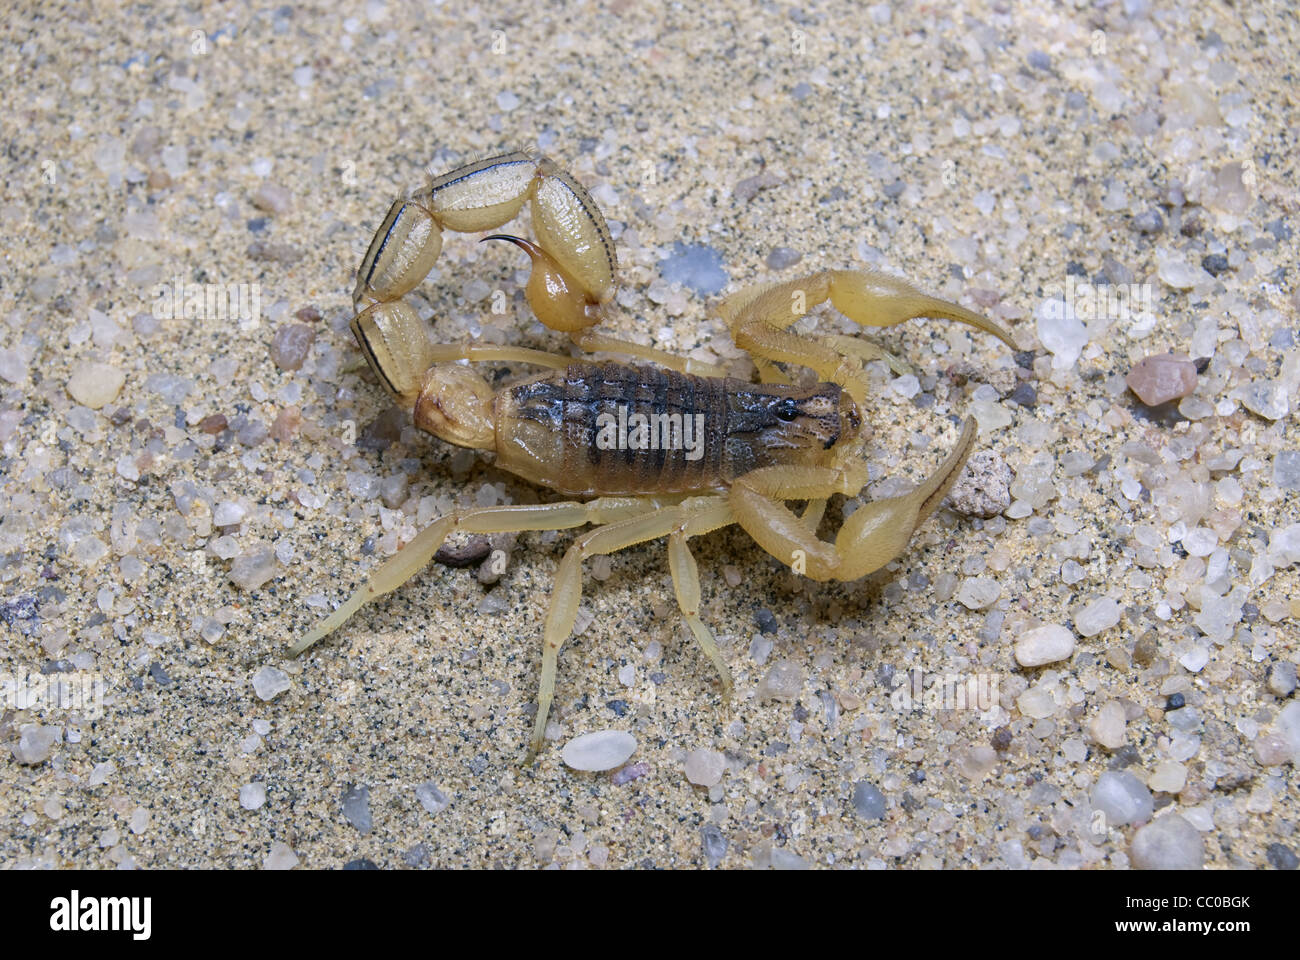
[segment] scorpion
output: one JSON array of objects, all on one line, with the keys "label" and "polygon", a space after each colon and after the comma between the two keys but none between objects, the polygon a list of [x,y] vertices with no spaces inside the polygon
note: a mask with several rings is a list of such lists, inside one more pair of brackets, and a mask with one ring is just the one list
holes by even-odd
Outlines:
[{"label": "scorpion", "polygon": [[[875,271],[829,269],[798,280],[754,286],[726,298],[716,310],[737,345],[752,357],[760,383],[731,377],[719,366],[597,333],[593,328],[608,317],[616,290],[617,255],[605,218],[585,187],[552,160],[522,150],[480,159],[430,179],[393,202],[361,262],[353,295],[352,333],[377,377],[420,429],[454,445],[495,452],[495,466],[573,499],[535,505],[506,505],[461,509],[436,519],[378,568],[345,602],[290,649],[295,657],[343,625],[360,607],[400,587],[428,564],[453,531],[482,534],[594,527],[576,538],[559,563],[544,627],[538,707],[525,763],[540,752],[555,688],[558,656],[576,621],[585,559],[667,537],[669,568],[680,613],[699,647],[719,673],[724,702],[732,695],[732,677],[710,629],[700,618],[701,582],[689,540],[736,523],[766,552],[815,580],[856,581],[895,559],[954,484],[976,441],[976,421],[968,416],[955,446],[924,481],[904,495],[870,501],[849,515],[832,542],[817,536],[828,498],[857,496],[867,483],[863,413],[868,391],[865,362],[892,359],[883,349],[853,336],[831,335],[812,340],[788,329],[810,309],[825,302],[859,325],[886,327],[920,316],[966,323],[1017,347],[1001,326],[958,305],[928,296],[899,278]],[[424,280],[441,252],[443,231],[469,233],[496,230],[518,215],[527,202],[536,241],[498,233],[482,239],[510,241],[532,261],[524,298],[537,319],[584,351],[620,354],[636,362],[585,360],[512,345],[435,343],[405,296]],[[532,364],[545,371],[496,390],[469,363]],[[807,367],[821,382],[801,387],[780,365]],[[806,502],[799,515],[786,502]]]}]

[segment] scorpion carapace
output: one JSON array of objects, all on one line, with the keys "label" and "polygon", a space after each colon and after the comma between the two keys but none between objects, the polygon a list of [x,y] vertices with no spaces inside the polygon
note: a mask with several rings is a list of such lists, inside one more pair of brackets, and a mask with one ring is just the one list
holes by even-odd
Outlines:
[{"label": "scorpion carapace", "polygon": [[[899,556],[917,527],[944,499],[975,445],[975,422],[968,418],[953,449],[929,477],[908,494],[869,502],[850,514],[832,542],[816,534],[830,495],[857,496],[867,481],[862,414],[868,390],[865,362],[894,359],[874,345],[850,336],[803,337],[788,328],[823,301],[862,325],[887,326],[922,316],[964,322],[1016,346],[1000,326],[958,305],[927,296],[898,278],[871,271],[828,270],[797,280],[751,288],[730,296],[717,309],[737,344],[751,354],[762,383],[734,379],[717,366],[593,332],[616,293],[616,259],[605,220],[585,188],[549,160],[518,152],[480,160],[439,176],[391,207],[363,260],[355,290],[354,334],[375,373],[398,400],[412,410],[416,426],[457,445],[495,451],[497,466],[561,493],[595,500],[466,509],[439,518],[380,566],[352,596],[291,649],[295,656],[339,627],[366,602],[395,589],[424,568],[453,530],[475,533],[564,529],[594,524],[576,539],[560,562],[544,629],[541,681],[529,757],[540,750],[553,697],[558,654],[573,627],[581,594],[581,563],[586,558],[666,536],[670,570],[682,618],[721,676],[724,697],[731,695],[731,676],[709,629],[699,617],[700,581],[688,539],[737,523],[766,551],[817,580],[856,580]],[[558,354],[512,346],[436,344],[404,296],[424,278],[441,252],[442,231],[492,231],[515,216],[529,202],[538,242],[494,234],[523,248],[533,264],[525,295],[535,316],[581,349],[622,354],[640,363],[582,362]],[[465,361],[537,365],[547,371],[496,390]],[[809,367],[822,382],[796,387],[780,365]],[[807,501],[803,514],[793,513],[788,501]]]}]

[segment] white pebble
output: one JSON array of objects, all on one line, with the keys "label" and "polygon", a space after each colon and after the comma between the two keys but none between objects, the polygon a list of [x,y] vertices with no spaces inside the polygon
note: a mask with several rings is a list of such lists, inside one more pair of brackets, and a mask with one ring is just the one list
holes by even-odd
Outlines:
[{"label": "white pebble", "polygon": [[1111,700],[1104,704],[1089,724],[1089,732],[1094,741],[1109,749],[1117,749],[1125,743],[1126,716],[1123,706],[1116,700]]},{"label": "white pebble", "polygon": [[562,749],[562,761],[572,769],[595,772],[613,769],[622,765],[630,758],[637,746],[636,738],[624,731],[604,730],[584,734],[568,742]]},{"label": "white pebble", "polygon": [[1120,826],[1149,820],[1154,812],[1154,803],[1149,788],[1128,771],[1116,772],[1108,771],[1101,774],[1091,792],[1091,800],[1093,808],[1102,812],[1107,820],[1107,826]]},{"label": "white pebble", "polygon": [[252,681],[255,693],[262,701],[269,701],[290,688],[291,682],[288,676],[282,671],[274,667],[266,666],[255,674]]},{"label": "white pebble", "polygon": [[1081,636],[1090,637],[1116,625],[1120,619],[1121,612],[1118,603],[1109,597],[1100,597],[1085,605],[1075,616],[1075,627]]},{"label": "white pebble", "polygon": [[1133,866],[1139,869],[1181,870],[1200,870],[1204,864],[1204,842],[1198,831],[1182,815],[1170,813],[1157,819],[1138,830],[1130,844],[1130,855]]},{"label": "white pebble", "polygon": [[721,782],[722,776],[725,769],[725,758],[723,754],[717,751],[701,748],[691,751],[687,756],[685,762],[685,774],[689,782],[700,786],[711,787]]},{"label": "white pebble", "polygon": [[1149,779],[1149,785],[1152,790],[1173,794],[1180,792],[1186,783],[1187,769],[1183,764],[1168,760],[1158,763]]},{"label": "white pebble", "polygon": [[257,810],[266,802],[266,788],[263,782],[258,781],[245,784],[240,787],[239,796],[240,805],[246,810]]},{"label": "white pebble", "polygon": [[955,599],[968,609],[975,610],[982,610],[992,605],[1000,596],[1001,588],[996,580],[986,577],[964,578],[955,595]]},{"label": "white pebble", "polygon": [[299,859],[292,849],[286,844],[282,842],[277,842],[272,844],[269,854],[263,861],[263,868],[269,870],[287,870],[291,869],[299,864]]},{"label": "white pebble", "polygon": [[1017,662],[1024,666],[1038,666],[1068,659],[1072,656],[1076,645],[1074,634],[1063,626],[1056,624],[1045,624],[1025,632],[1017,641],[1015,647],[1015,655]]},{"label": "white pebble", "polygon": [[114,400],[117,396],[125,382],[125,373],[117,367],[105,363],[83,362],[74,369],[67,383],[67,392],[76,402],[91,409],[98,410]]}]

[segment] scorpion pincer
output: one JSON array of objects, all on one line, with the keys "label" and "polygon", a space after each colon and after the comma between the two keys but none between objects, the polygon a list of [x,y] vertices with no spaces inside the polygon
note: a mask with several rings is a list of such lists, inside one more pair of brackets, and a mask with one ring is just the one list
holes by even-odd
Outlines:
[{"label": "scorpion pincer", "polygon": [[[666,537],[670,570],[681,615],[730,694],[732,677],[709,628],[699,617],[702,588],[688,540],[737,523],[767,552],[816,580],[857,580],[899,557],[915,530],[945,498],[975,445],[976,423],[968,417],[955,446],[928,478],[908,494],[869,502],[848,517],[832,542],[816,535],[829,496],[857,496],[867,481],[862,411],[868,385],[864,363],[891,357],[867,341],[848,336],[802,337],[789,329],[810,307],[826,302],[858,324],[884,327],[918,316],[970,323],[1015,347],[1008,333],[979,314],[922,293],[900,279],[877,272],[830,270],[794,281],[752,287],[730,297],[717,309],[737,345],[752,355],[762,383],[728,377],[719,367],[594,332],[616,294],[616,254],[604,217],[584,187],[548,159],[517,151],[477,161],[437,177],[391,206],[358,271],[352,331],[376,375],[413,416],[415,426],[452,444],[495,452],[496,466],[572,499],[537,505],[509,505],[459,510],[437,519],[383,564],[333,613],[291,648],[296,656],[344,624],[360,607],[400,586],[427,565],[452,532],[485,533],[594,527],[575,538],[559,565],[545,623],[538,708],[527,757],[540,751],[554,692],[558,653],[572,631],[581,595],[582,560]],[[441,251],[442,231],[492,231],[516,216],[529,203],[536,241],[494,234],[523,248],[533,264],[524,295],[536,317],[584,351],[620,354],[641,362],[593,362],[515,346],[436,344],[404,296],[424,279]],[[497,390],[464,361],[535,365],[545,371]],[[779,364],[811,368],[821,381],[810,387],[795,385]],[[798,516],[786,503],[808,502]]]}]

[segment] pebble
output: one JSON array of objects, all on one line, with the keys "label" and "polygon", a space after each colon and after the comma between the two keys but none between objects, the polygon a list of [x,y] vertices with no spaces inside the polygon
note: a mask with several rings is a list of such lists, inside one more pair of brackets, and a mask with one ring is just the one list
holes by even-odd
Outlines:
[{"label": "pebble", "polygon": [[295,371],[301,368],[315,340],[317,332],[315,327],[297,323],[287,323],[279,326],[272,339],[269,350],[272,361],[283,370]]},{"label": "pebble", "polygon": [[67,392],[77,403],[94,410],[100,409],[116,398],[125,382],[125,372],[108,363],[84,362],[77,365],[70,377],[66,386]]},{"label": "pebble", "polygon": [[426,782],[416,786],[415,793],[417,798],[428,814],[436,815],[449,806],[451,801],[433,782]]},{"label": "pebble", "polygon": [[855,812],[864,819],[871,820],[879,820],[884,818],[887,807],[887,801],[882,792],[874,785],[864,780],[857,783],[854,787],[852,801]]},{"label": "pebble", "polygon": [[369,803],[369,789],[367,785],[353,784],[343,795],[341,799],[342,811],[348,822],[364,836],[370,833],[373,825],[373,821]]},{"label": "pebble", "polygon": [[1282,450],[1277,453],[1274,459],[1273,480],[1274,484],[1283,489],[1300,491],[1300,451],[1292,450]]},{"label": "pebble", "polygon": [[997,756],[995,750],[990,745],[977,745],[962,753],[958,763],[958,769],[961,775],[972,781],[980,781],[987,777],[994,769],[997,763]]},{"label": "pebble", "polygon": [[636,738],[627,732],[616,730],[600,730],[581,735],[571,740],[563,747],[561,755],[564,763],[572,769],[593,772],[611,770],[621,766],[631,757],[637,746]]},{"label": "pebble", "polygon": [[279,215],[287,212],[291,209],[292,195],[288,189],[280,185],[269,182],[263,182],[253,196],[253,203],[257,208],[272,214]]},{"label": "pebble", "polygon": [[275,667],[267,666],[257,672],[252,680],[255,693],[262,701],[269,701],[290,688],[291,682],[287,674]]},{"label": "pebble", "polygon": [[1045,719],[1054,715],[1058,706],[1052,688],[1041,683],[1027,689],[1018,697],[1016,702],[1017,708],[1022,715],[1034,719]]},{"label": "pebble", "polygon": [[1192,288],[1204,273],[1197,268],[1193,268],[1183,260],[1170,257],[1157,262],[1157,273],[1161,281],[1172,288],[1183,290]]},{"label": "pebble", "polygon": [[767,268],[774,270],[782,270],[795,265],[801,261],[802,254],[788,247],[776,247],[771,250],[765,261]]},{"label": "pebble", "polygon": [[959,514],[987,519],[997,516],[1011,505],[1010,487],[1013,477],[1011,468],[999,454],[990,450],[982,450],[971,456],[949,495],[950,507]]},{"label": "pebble", "polygon": [[1123,706],[1116,700],[1109,700],[1100,709],[1090,722],[1088,729],[1093,740],[1104,747],[1114,750],[1124,745],[1126,733],[1126,718]]},{"label": "pebble", "polygon": [[1198,379],[1195,362],[1170,355],[1157,355],[1147,357],[1138,362],[1129,372],[1125,382],[1142,403],[1152,406],[1190,395],[1195,389]]},{"label": "pebble", "polygon": [[1001,593],[1001,587],[996,580],[986,577],[968,577],[962,581],[955,595],[955,599],[970,610],[982,610],[988,608],[997,600]]},{"label": "pebble", "polygon": [[1101,811],[1107,819],[1107,827],[1119,826],[1149,821],[1154,813],[1154,802],[1150,790],[1133,773],[1108,771],[1100,775],[1091,792],[1091,801],[1093,809]]},{"label": "pebble", "polygon": [[1272,843],[1266,848],[1265,855],[1266,860],[1274,869],[1283,870],[1296,870],[1300,863],[1300,859],[1291,849],[1280,843]]},{"label": "pebble", "polygon": [[283,842],[274,842],[271,847],[269,853],[262,863],[265,870],[289,870],[299,865],[300,860],[291,848]]},{"label": "pebble", "polygon": [[1297,667],[1295,663],[1290,661],[1276,661],[1269,667],[1268,684],[1270,692],[1279,697],[1286,697],[1296,690],[1297,684]]},{"label": "pebble", "polygon": [[29,362],[18,350],[4,349],[0,351],[0,377],[14,384],[22,384],[28,376]]},{"label": "pebble", "polygon": [[240,805],[246,810],[256,810],[265,804],[266,796],[266,788],[264,782],[256,781],[241,786],[239,792]]},{"label": "pebble", "polygon": [[34,765],[42,763],[48,759],[54,747],[60,740],[60,727],[36,724],[26,724],[21,729],[19,740],[12,748],[13,755],[19,764]]},{"label": "pebble", "polygon": [[660,262],[659,269],[662,278],[669,283],[678,283],[702,296],[710,296],[721,292],[731,280],[724,267],[721,254],[711,246],[699,244],[685,244],[679,241],[674,243],[672,253]]},{"label": "pebble", "polygon": [[1204,864],[1204,844],[1200,834],[1182,815],[1171,813],[1157,819],[1138,830],[1135,834],[1130,845],[1130,856],[1133,867],[1140,869],[1179,870],[1200,870]]},{"label": "pebble", "polygon": [[791,700],[798,696],[803,684],[803,674],[801,668],[795,663],[785,659],[775,662],[757,686],[757,696],[760,701],[771,699]]},{"label": "pebble", "polygon": [[269,580],[275,575],[278,562],[272,547],[268,546],[259,549],[245,552],[233,561],[229,573],[229,578],[236,586],[249,591],[257,589]]},{"label": "pebble", "polygon": [[1090,637],[1118,624],[1121,614],[1120,607],[1116,601],[1108,597],[1100,597],[1085,605],[1075,616],[1075,628],[1082,637]]},{"label": "pebble", "polygon": [[1157,764],[1150,777],[1148,785],[1152,790],[1172,794],[1178,794],[1186,784],[1187,769],[1183,764],[1170,760],[1165,760]]},{"label": "pebble", "polygon": [[1076,643],[1074,634],[1063,626],[1056,624],[1046,624],[1026,631],[1017,641],[1014,648],[1016,660],[1020,665],[1032,667],[1069,659],[1075,650]]},{"label": "pebble", "polygon": [[725,856],[728,846],[727,841],[720,828],[714,824],[706,824],[701,831],[702,851],[710,868],[716,868]]},{"label": "pebble", "polygon": [[711,787],[720,783],[725,770],[726,762],[724,755],[717,751],[699,747],[688,754],[685,761],[685,774],[688,781],[698,786]]},{"label": "pebble", "polygon": [[1266,381],[1254,381],[1234,388],[1228,396],[1242,403],[1247,409],[1261,417],[1273,421],[1280,420],[1288,415],[1290,407],[1288,391],[1279,384]]},{"label": "pebble", "polygon": [[1290,749],[1293,763],[1300,766],[1300,701],[1292,701],[1280,711],[1273,724],[1275,733],[1287,744]]},{"label": "pebble", "polygon": [[241,523],[247,513],[247,509],[239,503],[234,501],[224,501],[217,504],[212,513],[213,526],[222,527],[232,526]]},{"label": "pebble", "polygon": [[1036,328],[1038,337],[1044,348],[1053,355],[1052,365],[1054,369],[1063,369],[1071,367],[1077,362],[1089,338],[1087,329],[1063,300],[1051,299],[1042,302],[1038,308]]}]

